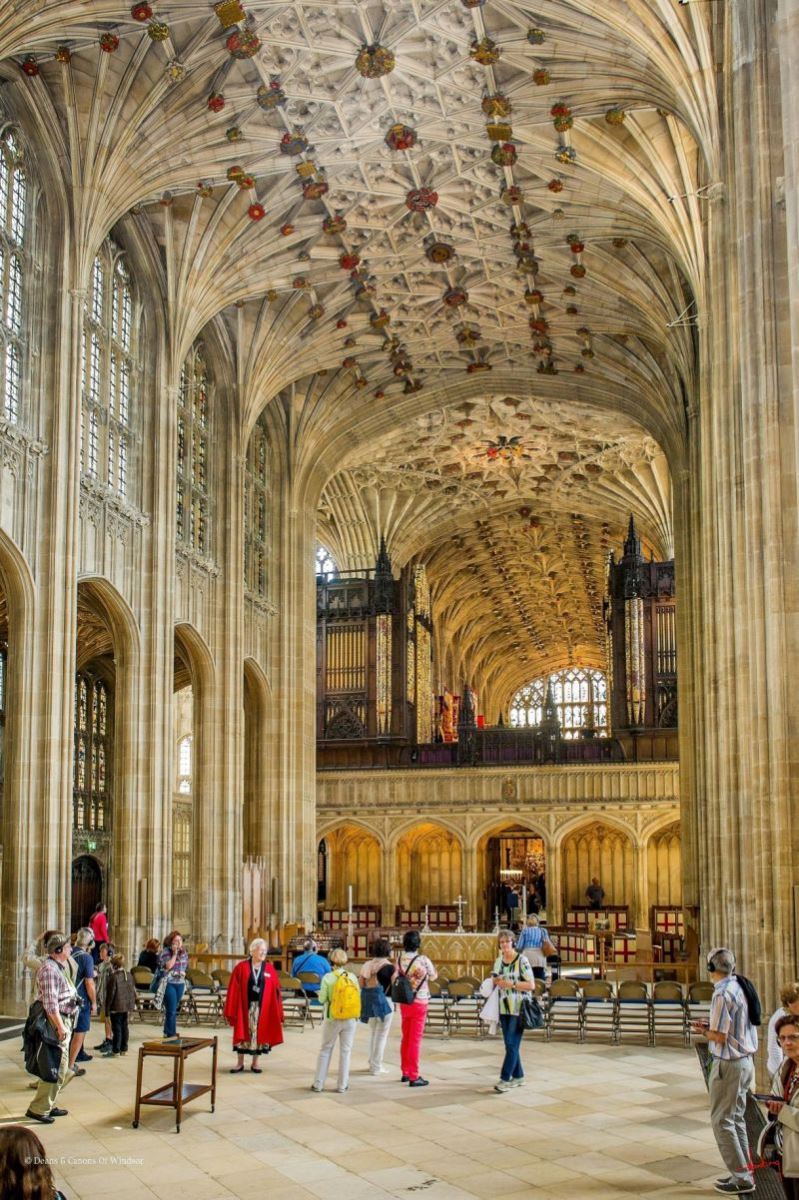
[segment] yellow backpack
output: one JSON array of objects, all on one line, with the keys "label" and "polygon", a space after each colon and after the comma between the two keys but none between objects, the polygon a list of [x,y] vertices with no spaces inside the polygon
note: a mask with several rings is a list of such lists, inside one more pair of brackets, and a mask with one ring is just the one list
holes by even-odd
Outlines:
[{"label": "yellow backpack", "polygon": [[335,971],[336,979],[332,992],[329,1008],[329,1018],[336,1020],[356,1019],[360,1017],[361,1009],[360,987],[354,977],[346,971]]}]

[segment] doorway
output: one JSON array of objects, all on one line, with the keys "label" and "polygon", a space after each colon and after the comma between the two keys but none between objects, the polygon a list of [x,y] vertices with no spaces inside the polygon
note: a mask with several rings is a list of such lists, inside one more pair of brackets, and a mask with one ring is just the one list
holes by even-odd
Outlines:
[{"label": "doorway", "polygon": [[86,854],[75,859],[72,866],[71,926],[73,931],[88,925],[89,920],[102,898],[102,872],[96,859]]},{"label": "doorway", "polygon": [[500,924],[507,921],[506,900],[509,889],[514,889],[519,899],[517,911],[518,919],[522,917],[522,893],[526,892],[528,913],[546,908],[546,876],[545,849],[543,839],[528,830],[511,828],[488,838],[486,849],[486,920],[493,923],[495,911],[499,910]]}]

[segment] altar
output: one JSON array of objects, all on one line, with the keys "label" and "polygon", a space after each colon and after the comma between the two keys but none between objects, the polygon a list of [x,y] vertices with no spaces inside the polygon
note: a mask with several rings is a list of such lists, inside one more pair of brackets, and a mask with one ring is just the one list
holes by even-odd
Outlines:
[{"label": "altar", "polygon": [[451,977],[466,975],[474,975],[481,980],[489,974],[499,952],[496,932],[454,933],[438,933],[423,933],[421,951],[431,959],[440,975],[447,975],[449,970]]}]

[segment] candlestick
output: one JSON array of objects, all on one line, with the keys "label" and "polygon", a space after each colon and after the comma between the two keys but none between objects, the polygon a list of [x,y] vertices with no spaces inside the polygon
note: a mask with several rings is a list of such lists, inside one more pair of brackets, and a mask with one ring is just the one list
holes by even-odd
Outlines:
[{"label": "candlestick", "polygon": [[496,906],[494,915],[495,917],[495,922],[493,932],[496,936],[499,932],[499,927],[500,929],[499,920],[499,908]]},{"label": "candlestick", "polygon": [[353,907],[353,889],[352,885],[348,885],[348,913],[350,920],[352,919]]}]

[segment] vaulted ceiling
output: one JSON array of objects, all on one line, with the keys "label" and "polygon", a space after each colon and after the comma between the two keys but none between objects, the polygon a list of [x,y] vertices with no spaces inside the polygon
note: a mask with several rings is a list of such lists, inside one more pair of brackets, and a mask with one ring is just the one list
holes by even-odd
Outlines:
[{"label": "vaulted ceiling", "polygon": [[[6,0],[0,34],[4,106],[32,129],[63,167],[74,285],[80,287],[103,236],[135,230],[158,247],[172,378],[192,340],[213,320],[229,336],[245,430],[270,401],[292,410],[298,466],[313,474],[324,526],[341,554],[354,562],[385,532],[398,565],[411,555],[436,561],[443,598],[455,565],[485,552],[484,522],[496,538],[515,512],[538,571],[597,581],[597,564],[633,509],[646,539],[661,554],[671,550],[670,496],[663,453],[673,467],[685,451],[686,415],[695,386],[695,314],[705,288],[704,214],[712,198],[718,138],[710,5],[679,6],[674,0],[345,0],[116,3],[111,0]],[[586,660],[598,654],[592,604],[566,599],[548,636]],[[485,442],[519,435],[528,459],[487,469]],[[507,636],[497,634],[494,651],[512,654],[526,621],[520,599]],[[498,553],[505,567],[489,587],[506,598],[515,533]],[[357,531],[367,484],[372,493],[368,548]]]}]

